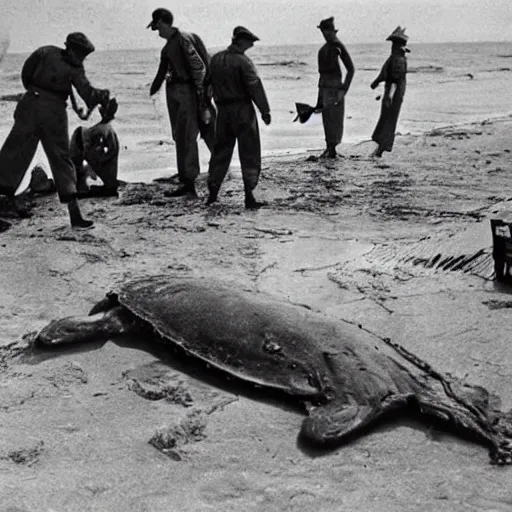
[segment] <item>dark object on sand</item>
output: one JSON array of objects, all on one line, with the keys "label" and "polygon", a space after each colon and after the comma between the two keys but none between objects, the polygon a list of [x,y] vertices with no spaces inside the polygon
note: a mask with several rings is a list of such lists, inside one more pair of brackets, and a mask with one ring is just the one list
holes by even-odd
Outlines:
[{"label": "dark object on sand", "polygon": [[498,282],[512,282],[512,279],[510,275],[510,269],[512,265],[512,234],[511,223],[500,219],[490,219],[493,242],[493,255],[494,261],[495,277]]},{"label": "dark object on sand", "polygon": [[48,176],[45,171],[40,165],[36,165],[33,169],[31,173],[31,178],[28,187],[21,194],[34,195],[38,194],[42,195],[51,194],[56,192],[56,188],[53,179],[48,178]]},{"label": "dark object on sand", "polygon": [[315,108],[307,104],[301,103],[296,103],[298,102],[295,103],[297,114],[293,121],[294,122],[298,121],[299,120],[301,124],[302,124],[308,121],[313,113],[315,112]]},{"label": "dark object on sand", "polygon": [[0,101],[11,101],[16,102],[20,101],[23,96],[26,93],[22,92],[21,93],[9,94],[4,95],[0,96]]},{"label": "dark object on sand", "polygon": [[95,306],[88,317],[70,317],[53,321],[38,334],[35,344],[45,346],[80,342],[135,332],[149,332],[163,343],[172,344],[216,369],[243,381],[285,394],[306,406],[308,417],[302,422],[301,437],[303,442],[322,447],[335,447],[364,432],[381,417],[403,411],[419,414],[421,418],[432,417],[447,423],[458,434],[470,434],[490,448],[491,462],[501,465],[512,463],[510,437],[512,433],[509,416],[490,408],[488,391],[478,386],[471,386],[439,374],[432,367],[398,345],[369,333],[347,322],[334,320],[264,294],[239,291],[234,287],[213,280],[162,276],[153,276],[130,281],[122,285]]}]

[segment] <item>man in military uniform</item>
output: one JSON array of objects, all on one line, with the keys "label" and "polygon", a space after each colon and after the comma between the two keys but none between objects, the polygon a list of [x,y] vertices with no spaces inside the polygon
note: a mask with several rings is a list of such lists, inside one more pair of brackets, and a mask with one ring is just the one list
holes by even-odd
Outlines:
[{"label": "man in military uniform", "polygon": [[[320,157],[337,158],[336,146],[341,143],[344,125],[344,119],[345,97],[349,89],[355,70],[351,57],[343,44],[338,38],[334,23],[334,16],[321,21],[318,27],[322,32],[326,42],[318,52],[319,86],[318,100],[315,109],[321,109],[326,143],[326,148]],[[340,59],[346,69],[347,74],[344,81],[342,81],[342,73],[340,65]]]},{"label": "man in military uniform", "polygon": [[109,90],[94,89],[86,78],[83,63],[87,55],[94,51],[94,47],[84,34],[76,32],[68,35],[63,49],[53,46],[45,46],[38,49],[29,56],[23,65],[21,77],[26,92],[18,103],[14,115],[15,123],[0,151],[0,194],[6,195],[12,198],[14,207],[17,208],[15,193],[20,184],[35,153],[40,140],[48,158],[60,201],[67,204],[72,227],[91,227],[93,222],[82,217],[77,201],[76,174],[73,164],[70,158],[69,145],[68,122],[66,110],[66,102],[74,87],[90,109],[99,104],[105,105],[109,99]]},{"label": "man in military uniform", "polygon": [[213,56],[211,62],[211,81],[215,103],[218,109],[214,150],[210,161],[208,182],[209,190],[208,204],[214,203],[230,164],[235,144],[237,141],[245,191],[245,208],[256,209],[264,205],[254,198],[253,191],[257,185],[261,169],[261,148],[258,124],[253,102],[257,107],[266,126],[271,123],[270,109],[264,88],[253,63],[244,53],[260,39],[244,27],[238,26],[233,31],[232,44],[226,49]]},{"label": "man in military uniform", "polygon": [[161,52],[159,68],[150,88],[150,95],[156,94],[165,80],[167,104],[172,130],[172,137],[176,144],[177,165],[181,187],[167,195],[172,197],[187,196],[196,199],[195,180],[200,171],[197,137],[199,132],[211,151],[213,147],[215,120],[215,111],[211,105],[208,80],[208,54],[201,39],[195,34],[186,34],[173,25],[174,19],[171,12],[163,8],[158,8],[152,14],[152,20],[147,28],[158,30],[159,36],[167,40]]}]

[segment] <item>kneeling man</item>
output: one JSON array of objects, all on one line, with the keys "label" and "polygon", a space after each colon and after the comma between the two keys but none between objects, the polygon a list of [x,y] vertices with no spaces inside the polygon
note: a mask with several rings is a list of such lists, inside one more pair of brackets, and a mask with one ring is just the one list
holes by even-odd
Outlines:
[{"label": "kneeling man", "polygon": [[[101,121],[90,128],[78,127],[73,133],[70,144],[71,157],[77,173],[77,189],[79,197],[117,197],[118,179],[117,181],[118,168],[119,140],[111,124],[117,110],[117,103],[114,97],[105,108],[100,108]],[[88,164],[92,171],[102,179],[103,186],[88,186],[87,181],[88,170],[84,165],[84,160]]]}]

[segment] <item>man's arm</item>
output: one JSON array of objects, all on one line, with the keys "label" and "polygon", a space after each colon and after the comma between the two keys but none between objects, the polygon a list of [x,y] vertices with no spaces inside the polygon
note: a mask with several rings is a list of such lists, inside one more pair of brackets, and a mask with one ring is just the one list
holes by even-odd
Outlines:
[{"label": "man's arm", "polygon": [[380,72],[376,79],[374,80],[370,86],[374,90],[381,82],[385,82],[387,80],[388,70],[389,61],[390,59],[388,58],[382,67]]},{"label": "man's arm", "polygon": [[265,120],[264,116],[270,116],[270,108],[262,82],[257,73],[255,66],[249,58],[244,56],[242,63],[242,76],[244,85],[252,100],[255,103],[261,114],[263,119]]},{"label": "man's arm", "polygon": [[97,89],[92,86],[87,78],[83,67],[79,68],[75,68],[72,75],[72,84],[84,101],[89,109],[91,109],[99,104],[105,106],[110,98],[110,91],[106,89]]},{"label": "man's arm", "polygon": [[209,104],[212,100],[213,92],[211,84],[211,79],[210,68],[211,58],[205,45],[201,38],[196,34],[190,34],[193,39],[195,48],[206,67],[205,73],[204,86],[204,99],[205,103]]},{"label": "man's arm", "polygon": [[338,46],[340,58],[347,71],[345,80],[343,85],[343,89],[348,92],[355,72],[355,68],[350,55],[343,44],[339,41]]},{"label": "man's arm", "polygon": [[161,57],[159,66],[155,77],[151,85],[150,90],[150,96],[154,95],[161,87],[165,79],[167,71],[169,68],[167,59],[162,55]]},{"label": "man's arm", "polygon": [[204,82],[207,69],[205,64],[196,50],[188,35],[181,34],[181,43],[191,76],[195,86],[198,96],[202,97],[204,90]]}]

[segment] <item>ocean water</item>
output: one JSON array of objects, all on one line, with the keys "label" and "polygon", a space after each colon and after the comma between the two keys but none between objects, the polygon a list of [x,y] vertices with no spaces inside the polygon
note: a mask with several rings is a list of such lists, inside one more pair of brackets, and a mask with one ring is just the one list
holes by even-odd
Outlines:
[{"label": "ocean water", "polygon": [[[511,89],[512,73],[512,43],[454,43],[409,45],[407,89],[397,130],[402,134],[419,133],[443,126],[487,119],[512,113]],[[87,75],[96,87],[108,87],[117,98],[120,105],[115,125],[123,146],[130,151],[121,160],[120,177],[131,180],[144,179],[175,171],[174,145],[170,142],[170,129],[163,90],[151,100],[148,91],[158,65],[159,49],[94,52],[86,61]],[[321,150],[324,144],[321,116],[315,114],[307,124],[294,123],[296,101],[315,105],[317,94],[317,52],[322,43],[316,45],[256,46],[247,52],[256,65],[263,81],[272,110],[272,124],[268,127],[260,123],[263,155],[290,154]],[[356,66],[356,74],[346,100],[346,116],[344,142],[349,144],[369,140],[379,114],[380,102],[375,99],[383,91],[383,85],[374,91],[369,86],[389,54],[390,44],[346,45]],[[19,74],[26,55],[8,53],[0,65],[0,95],[22,92]],[[12,123],[11,113],[16,105],[11,102],[0,102],[0,141],[4,140]],[[206,171],[209,155],[205,146],[200,143],[201,167]],[[164,152],[157,169],[148,156],[152,151]],[[70,129],[78,125],[77,117],[70,111]],[[44,164],[45,156],[39,150],[35,158]],[[94,124],[99,118],[93,117],[87,124]],[[223,48],[209,48],[212,53]]]}]

